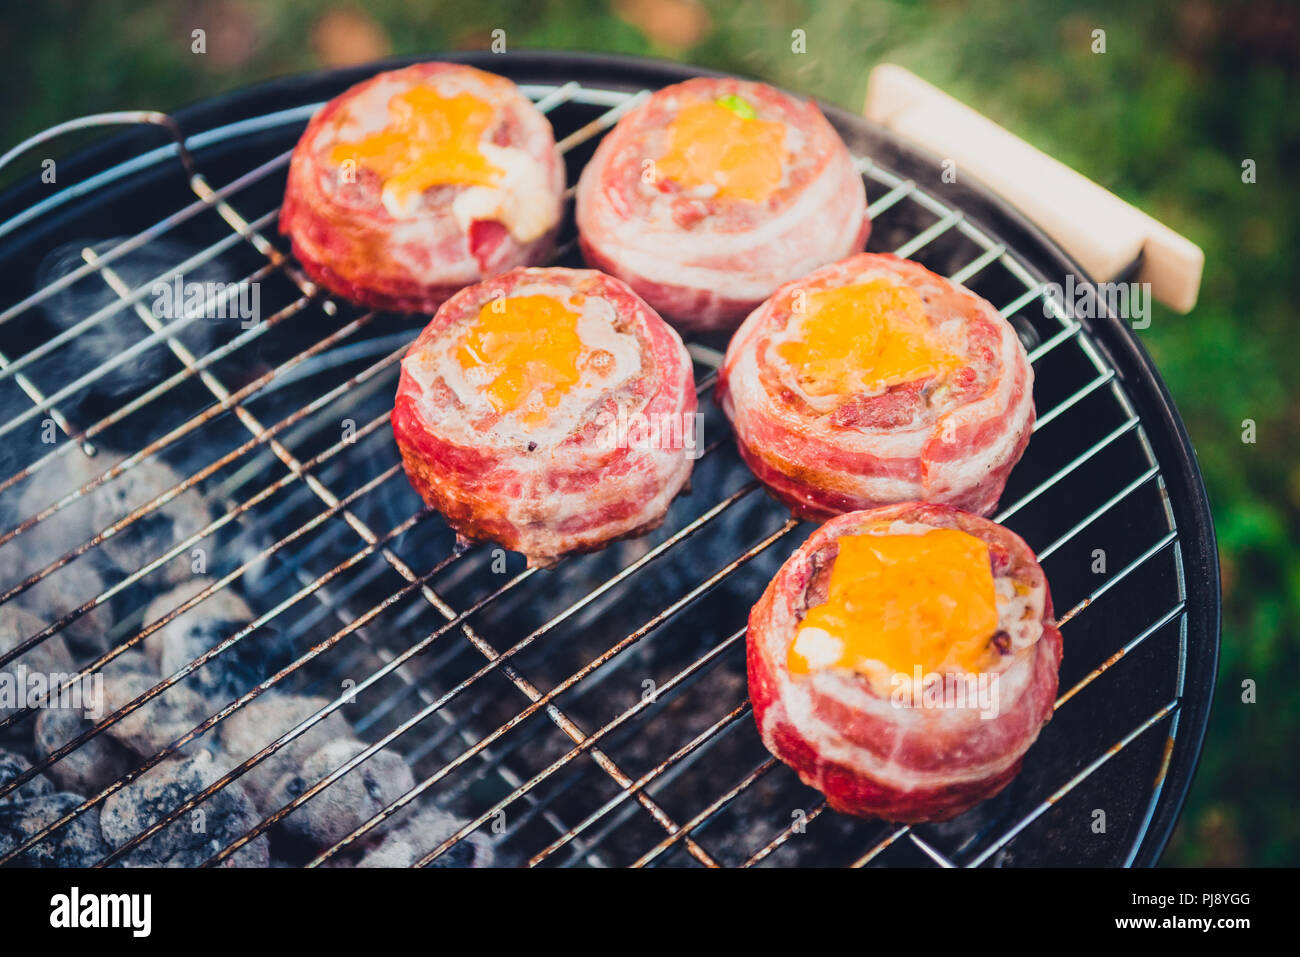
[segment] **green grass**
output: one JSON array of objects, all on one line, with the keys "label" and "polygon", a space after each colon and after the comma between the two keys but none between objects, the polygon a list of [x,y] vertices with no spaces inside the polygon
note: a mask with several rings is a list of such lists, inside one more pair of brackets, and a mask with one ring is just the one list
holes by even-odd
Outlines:
[{"label": "green grass", "polygon": [[[1166,863],[1300,864],[1300,775],[1295,759],[1300,733],[1300,655],[1295,628],[1300,616],[1300,473],[1295,304],[1300,298],[1294,176],[1300,153],[1300,15],[1292,4],[1098,3],[1085,8],[1058,2],[983,4],[738,0],[704,3],[709,21],[674,42],[667,28],[691,24],[680,15],[653,29],[655,40],[597,0],[561,0],[544,4],[481,0],[470,8],[443,0],[372,0],[366,8],[398,54],[485,45],[492,29],[504,28],[510,47],[563,47],[679,57],[703,65],[748,73],[855,108],[861,104],[870,65],[886,59],[904,64],[1192,238],[1206,250],[1207,264],[1200,305],[1187,317],[1158,308],[1143,336],[1177,401],[1199,454],[1214,508],[1225,582],[1223,653],[1214,716],[1202,764]],[[252,81],[320,66],[305,38],[331,4],[312,0],[211,0],[188,3],[48,0],[8,12],[0,29],[0,52],[24,74],[0,107],[0,130],[6,143],[81,113],[127,107],[172,108]],[[190,53],[190,30],[208,29],[208,54]],[[1245,678],[1258,683],[1258,704],[1240,702]],[[1106,29],[1107,52],[1091,52],[1091,30]],[[792,30],[804,30],[808,52],[792,53]],[[1257,183],[1242,183],[1242,160],[1256,163]],[[1242,443],[1242,422],[1256,422],[1257,443]]]}]

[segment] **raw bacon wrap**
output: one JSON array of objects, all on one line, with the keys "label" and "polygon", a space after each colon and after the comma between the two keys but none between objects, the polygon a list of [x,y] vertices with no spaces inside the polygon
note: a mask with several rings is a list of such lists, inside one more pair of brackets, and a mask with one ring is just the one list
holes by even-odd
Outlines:
[{"label": "raw bacon wrap", "polygon": [[[748,687],[760,736],[771,753],[797,771],[802,781],[824,793],[831,807],[845,813],[902,822],[946,820],[1001,791],[1019,772],[1024,755],[1053,713],[1062,648],[1045,576],[1028,546],[1013,532],[987,520],[944,506],[909,503],[842,515],[817,530],[782,567],[750,614],[747,638]],[[904,706],[876,693],[861,675],[834,667],[797,676],[787,669],[787,651],[810,602],[809,592],[822,589],[840,537],[881,521],[960,529],[989,544],[994,576],[1006,576],[1030,589],[1032,617],[1042,624],[1036,641],[1011,643],[989,674],[997,673],[997,717],[982,717],[979,707],[935,709]]]},{"label": "raw bacon wrap", "polygon": [[[766,85],[729,78],[698,78],[661,89],[627,115],[604,137],[580,177],[576,195],[576,222],[586,263],[622,279],[676,327],[697,332],[731,329],[782,283],[862,249],[870,228],[863,182],[843,141],[813,102],[799,100]],[[695,197],[672,182],[645,183],[645,163],[662,155],[667,147],[666,127],[684,104],[737,95],[755,107],[760,119],[786,123],[788,153],[781,186],[763,202]]]},{"label": "raw bacon wrap", "polygon": [[[904,501],[944,503],[982,516],[993,512],[1010,472],[1027,447],[1035,419],[1032,366],[1014,328],[986,300],[914,262],[886,254],[861,253],[784,286],[747,318],[730,342],[719,376],[717,399],[733,425],[742,458],[772,494],[801,517],[818,521],[849,511]],[[874,278],[889,278],[910,285],[921,295],[931,328],[945,328],[962,340],[960,368],[946,376],[942,393],[925,380],[903,383],[874,396],[845,395],[833,410],[816,410],[784,380],[773,361],[772,338],[782,335],[791,321],[796,297]]]},{"label": "raw bacon wrap", "polygon": [[[458,289],[515,267],[542,263],[551,252],[562,212],[565,171],[548,121],[509,79],[455,63],[424,63],[376,75],[330,101],[312,118],[292,155],[278,228],[291,238],[293,251],[308,276],[332,292],[366,306],[397,311],[430,313]],[[357,141],[386,127],[390,97],[419,85],[433,85],[444,97],[466,92],[493,105],[498,114],[486,136],[493,146],[516,148],[536,163],[530,176],[545,185],[543,189],[525,188],[507,178],[500,188],[514,191],[512,202],[538,204],[531,213],[551,224],[535,239],[520,242],[503,222],[489,214],[463,224],[452,209],[455,201],[473,186],[448,184],[427,188],[413,212],[395,217],[381,200],[382,180],[362,164],[348,183],[328,154],[337,143]]]},{"label": "raw bacon wrap", "polygon": [[[671,501],[686,488],[693,465],[690,435],[671,439],[667,427],[653,442],[631,429],[619,434],[617,424],[643,414],[645,421],[679,421],[689,430],[698,408],[691,362],[679,335],[621,281],[594,271],[557,268],[519,269],[460,291],[445,303],[409,349],[404,360],[391,420],[410,483],[465,539],[493,541],[526,555],[532,565],[546,565],[565,553],[595,550],[611,541],[649,531],[661,524]],[[549,439],[503,428],[491,416],[475,422],[448,382],[445,348],[493,298],[560,290],[601,299],[613,309],[612,329],[635,337],[640,357],[640,371],[626,381],[575,408],[572,394],[562,399],[556,415],[568,415],[575,427]]]}]

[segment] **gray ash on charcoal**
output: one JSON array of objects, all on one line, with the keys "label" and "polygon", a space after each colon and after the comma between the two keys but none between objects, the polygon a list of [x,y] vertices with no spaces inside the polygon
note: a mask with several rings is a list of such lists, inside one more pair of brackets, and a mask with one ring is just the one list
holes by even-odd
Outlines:
[{"label": "gray ash on charcoal", "polygon": [[[0,564],[6,589],[39,570],[89,539],[98,529],[92,527],[91,502],[88,496],[81,496],[27,530],[0,548]],[[5,531],[45,510],[67,495],[75,492],[113,465],[113,457],[103,454],[90,458],[77,448],[47,462],[35,473],[0,495],[0,514],[4,520]],[[98,569],[103,560],[93,551],[73,562],[85,561]],[[6,464],[4,478],[8,478],[22,462]]]},{"label": "gray ash on charcoal", "polygon": [[[0,559],[5,589],[42,569],[181,482],[183,476],[157,457],[143,460],[111,480],[92,489],[1,547]],[[61,581],[68,595],[45,607],[39,594],[22,602],[52,620],[99,594],[89,591],[96,575],[117,580],[147,564],[211,522],[211,514],[201,494],[193,486],[161,506],[149,511],[73,560],[72,565],[85,563],[88,568],[72,573],[70,566],[51,573],[55,581]],[[77,451],[52,460],[22,483],[16,500],[7,492],[6,529],[43,511],[113,467],[118,458],[104,451],[90,459]],[[149,574],[150,582],[178,582],[192,575],[190,551],[186,549]],[[194,547],[211,547],[210,536],[195,543]],[[94,628],[93,624],[78,625],[80,632]],[[66,605],[72,595],[80,599],[76,604]],[[47,600],[53,593],[52,586],[45,586]]]},{"label": "gray ash on charcoal", "polygon": [[[17,605],[40,616],[49,623],[63,618],[104,592],[109,587],[103,576],[85,555],[50,574],[15,598]],[[109,634],[113,621],[110,603],[106,602],[83,612],[61,629],[58,634],[78,659],[97,657],[109,649]]]},{"label": "gray ash on charcoal", "polygon": [[[156,753],[203,721],[212,711],[210,704],[203,696],[183,683],[176,683],[108,726],[106,733],[138,755],[147,756]],[[135,672],[116,676],[105,683],[105,713],[115,712],[156,686],[162,678],[154,673]],[[193,753],[202,747],[202,737],[198,737],[184,745],[185,753]]]},{"label": "gray ash on charcoal", "polygon": [[[72,656],[61,635],[56,633],[48,636],[19,655],[4,666],[6,670],[11,669],[17,664],[24,664],[29,670],[46,672],[66,670],[72,664]],[[0,609],[0,654],[7,654],[31,637],[45,629],[46,623],[43,619],[23,609],[4,604]]]},{"label": "gray ash on charcoal", "polygon": [[[100,860],[109,850],[100,829],[100,812],[98,807],[92,807],[15,858],[10,864],[19,867],[50,867],[65,868],[88,867]],[[82,803],[84,798],[77,794],[62,792],[40,796],[26,801],[0,804],[0,855],[9,852]]]},{"label": "gray ash on charcoal", "polygon": [[[0,678],[16,689],[26,686],[24,673],[37,673],[42,675],[65,674],[74,670],[72,656],[61,636],[57,633],[49,636],[0,667]],[[0,606],[0,655],[6,655],[45,628],[45,622],[29,612],[9,605]],[[0,721],[22,709],[0,702]]]},{"label": "gray ash on charcoal", "polygon": [[[126,866],[196,867],[254,827],[262,817],[238,781],[229,783],[128,852],[121,861]],[[195,796],[223,774],[221,766],[210,753],[202,752],[189,759],[166,759],[104,801],[100,822],[103,838],[114,848],[120,848],[185,801]],[[270,862],[267,838],[262,834],[243,847],[227,862],[232,866],[266,867]]]},{"label": "gray ash on charcoal", "polygon": [[[0,797],[0,805],[17,803],[46,796],[54,792],[53,786],[48,778],[37,775],[14,790]],[[16,752],[0,749],[0,788],[4,787],[10,782],[31,769],[32,765],[26,758]]]},{"label": "gray ash on charcoal", "polygon": [[[220,745],[233,765],[241,763],[330,703],[327,698],[272,692],[259,696],[225,719],[220,726]],[[268,813],[276,808],[270,805],[271,794],[281,777],[299,769],[314,753],[337,739],[355,740],[345,718],[336,710],[250,769],[239,779],[258,808]]]},{"label": "gray ash on charcoal", "polygon": [[[355,866],[365,868],[409,867],[415,864],[452,834],[460,830],[467,821],[433,806],[424,806],[397,822],[376,845],[364,853]],[[480,831],[473,831],[431,862],[430,866],[441,868],[464,867],[484,868],[497,863],[492,839]]]},{"label": "gray ash on charcoal", "polygon": [[[122,776],[136,763],[136,755],[104,732],[88,739],[50,766],[46,773],[61,787],[85,793],[96,793]],[[94,723],[77,712],[65,709],[44,709],[38,714],[35,725],[35,743],[37,755],[44,759],[78,736],[91,729]]]},{"label": "gray ash on charcoal", "polygon": [[[29,674],[54,675],[75,673],[72,656],[60,635],[55,633],[0,667],[0,681],[4,682],[16,692],[26,687]],[[6,654],[45,628],[44,621],[28,612],[12,605],[2,605],[0,609],[0,655]],[[31,745],[33,728],[39,715],[34,717],[30,714],[19,719],[0,732],[0,740],[14,749]],[[13,700],[0,701],[0,720],[6,719],[23,710],[23,702],[15,695]],[[82,712],[66,711],[70,719],[79,720]]]},{"label": "gray ash on charcoal", "polygon": [[[285,830],[296,838],[313,843],[320,847],[328,847],[341,840],[415,785],[411,770],[402,757],[393,751],[380,750],[296,809],[282,821]],[[275,807],[283,807],[366,749],[364,744],[356,740],[336,739],[317,751],[298,768],[283,775],[272,790],[269,800]],[[382,824],[371,830],[372,835],[382,833]]]},{"label": "gray ash on charcoal", "polygon": [[[203,736],[107,798],[99,807],[58,831],[18,862],[24,865],[81,865],[94,863],[275,739],[330,703],[327,698],[272,691],[258,697],[218,725],[219,732]],[[83,800],[81,795],[96,794],[229,702],[240,663],[228,670],[223,653],[207,664],[220,679],[191,688],[198,671],[108,726],[12,794],[0,830],[7,851]],[[335,712],[130,852],[122,862],[125,866],[196,866],[364,750],[342,714]],[[403,756],[383,749],[349,771],[231,858],[230,866],[300,864],[337,842],[414,786],[416,780]],[[224,612],[220,634],[190,624],[206,606],[204,602],[102,668],[102,718],[155,687],[166,668],[173,672],[252,617],[252,610],[235,594],[219,599],[211,597]],[[434,809],[406,809],[378,827],[334,862],[334,866],[391,866],[415,861],[464,822]],[[95,725],[82,711],[65,708],[39,709],[27,738],[31,758],[43,758]],[[439,859],[439,866],[485,866],[493,860],[490,841],[478,834]],[[28,654],[44,670],[74,671],[74,658],[58,635]],[[43,628],[41,620],[21,610],[5,608],[5,649]],[[208,580],[189,581],[152,602],[141,620],[150,622],[205,586]],[[31,768],[28,754],[0,750],[0,784]]]},{"label": "gray ash on charcoal", "polygon": [[[169,676],[207,652],[250,623],[256,616],[243,598],[227,587],[214,592],[146,638],[143,644],[145,652],[156,669],[164,676]],[[291,664],[296,656],[292,643],[275,627],[263,624],[184,679],[186,684],[207,697],[225,702],[239,697],[270,676]],[[213,583],[213,579],[195,576],[154,599],[147,607],[144,616],[146,623],[158,620]]]},{"label": "gray ash on charcoal", "polygon": [[[153,560],[207,525],[212,520],[206,503],[192,486],[165,504],[150,511],[102,542],[98,550],[125,572],[132,572]],[[182,481],[182,477],[167,464],[156,459],[146,459],[95,491],[92,498],[91,521],[97,532],[118,521],[137,508],[150,502]],[[151,574],[151,581],[180,582],[193,574],[190,551],[182,551]],[[192,547],[210,547],[210,539],[202,539]]]},{"label": "gray ash on charcoal", "polygon": [[[262,626],[123,718],[107,726],[0,801],[0,857],[91,796],[98,794],[296,657],[293,643],[276,628]],[[330,702],[329,698],[276,689],[261,695],[11,863],[21,866],[87,866],[95,863]],[[74,708],[42,707],[7,731],[0,754],[0,788],[250,623],[272,599],[247,580],[225,585],[84,680],[102,682],[102,707],[94,718]],[[337,711],[126,854],[121,866],[197,866],[365,749],[343,714]],[[92,599],[208,522],[213,515],[199,490],[192,489],[49,575],[0,608],[0,655]],[[234,855],[227,866],[282,866],[305,863],[350,833],[416,784],[405,757],[383,749],[354,768]],[[188,550],[142,581],[69,623],[19,659],[30,670],[69,676],[208,586],[214,579],[192,574]],[[0,550],[0,591],[30,575],[172,486],[202,462],[184,462],[180,471],[158,459],[146,459],[118,478],[46,519]],[[430,805],[403,809],[330,861],[332,866],[398,866],[415,862],[465,821]],[[0,498],[5,530],[112,467],[118,456],[104,448],[92,459],[77,450],[49,461],[44,469]],[[485,834],[474,834],[440,857],[436,866],[487,866],[494,861],[493,844]]]},{"label": "gray ash on charcoal", "polygon": [[[98,681],[103,696],[97,715],[87,714],[85,709],[57,707],[40,709],[35,718],[34,739],[36,756],[44,759],[87,731],[116,708],[108,703],[118,683],[139,674],[149,674],[147,661],[137,652],[127,652],[106,665],[97,675],[83,678],[83,682]],[[139,756],[107,729],[91,737],[51,765],[46,773],[61,787],[67,790],[93,794],[115,781],[136,763]],[[82,701],[94,701],[87,692]]]}]

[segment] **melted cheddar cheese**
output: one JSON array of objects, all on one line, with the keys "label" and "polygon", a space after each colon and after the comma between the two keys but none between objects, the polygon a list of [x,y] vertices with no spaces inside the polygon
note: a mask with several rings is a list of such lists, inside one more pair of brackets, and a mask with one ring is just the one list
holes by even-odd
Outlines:
[{"label": "melted cheddar cheese", "polygon": [[714,102],[700,102],[684,106],[667,127],[668,148],[658,162],[659,174],[688,188],[715,186],[717,197],[764,202],[779,186],[783,174],[786,129],[783,123],[744,117],[730,107]]},{"label": "melted cheddar cheese", "polygon": [[961,361],[942,346],[931,329],[919,294],[912,287],[880,279],[809,293],[792,321],[792,337],[777,347],[778,355],[793,368],[800,388],[809,396],[878,393],[898,384],[939,375],[958,367]]},{"label": "melted cheddar cheese", "polygon": [[331,162],[341,164],[349,160],[381,177],[386,206],[402,209],[416,196],[434,185],[469,185],[490,186],[499,182],[504,172],[486,158],[480,142],[494,121],[496,111],[490,103],[463,91],[447,98],[430,86],[419,85],[392,96],[388,103],[389,123],[381,130],[357,142],[340,142],[330,151]]},{"label": "melted cheddar cheese", "polygon": [[599,364],[599,355],[588,354],[578,330],[581,300],[573,297],[568,303],[547,295],[525,295],[492,300],[482,306],[475,322],[462,334],[454,355],[464,371],[478,370],[487,383],[484,391],[496,412],[505,414],[521,410],[518,421],[527,428],[547,421],[548,413],[581,378],[584,362]]},{"label": "melted cheddar cheese", "polygon": [[824,668],[844,668],[867,674],[876,661],[895,673],[911,674],[918,665],[922,671],[978,672],[999,624],[996,590],[986,543],[957,529],[934,529],[918,534],[847,535],[839,538],[826,601],[808,610],[789,648],[786,665],[793,674],[804,674]]}]

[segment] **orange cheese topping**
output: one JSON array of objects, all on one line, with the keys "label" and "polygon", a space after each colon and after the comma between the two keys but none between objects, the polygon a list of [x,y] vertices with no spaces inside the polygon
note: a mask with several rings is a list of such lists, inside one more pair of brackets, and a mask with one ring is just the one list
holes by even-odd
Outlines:
[{"label": "orange cheese topping", "polygon": [[486,159],[479,145],[494,120],[496,111],[490,103],[463,91],[447,98],[430,86],[418,85],[395,95],[388,102],[389,123],[384,129],[357,142],[340,142],[330,152],[331,163],[340,163],[351,160],[381,177],[385,191],[401,204],[432,186],[448,184],[494,185],[504,172]]},{"label": "orange cheese topping", "polygon": [[780,185],[785,154],[785,127],[782,123],[744,117],[727,107],[711,101],[686,105],[668,126],[668,149],[658,161],[659,174],[690,188],[711,184],[718,187],[717,197],[763,202]]},{"label": "orange cheese topping", "polygon": [[880,278],[808,294],[802,312],[795,315],[795,337],[777,346],[777,353],[796,370],[800,387],[810,396],[855,393],[876,394],[898,384],[939,375],[958,367],[961,361],[940,345],[927,320],[921,297],[912,287]]},{"label": "orange cheese topping", "polygon": [[519,421],[527,428],[547,421],[547,409],[556,407],[566,392],[580,380],[585,349],[577,327],[581,313],[570,306],[581,306],[581,299],[571,298],[568,304],[545,294],[498,298],[483,305],[475,322],[461,336],[454,355],[464,371],[485,367],[489,380],[485,392],[494,409],[502,415],[522,409]]},{"label": "orange cheese topping", "polygon": [[987,545],[976,537],[955,529],[935,529],[919,534],[850,535],[838,539],[839,552],[832,567],[827,600],[808,610],[790,647],[786,662],[791,673],[801,674],[831,666],[865,672],[865,662],[880,662],[895,673],[911,674],[918,664],[925,674],[945,668],[966,673],[978,672],[999,622],[995,587]]}]

